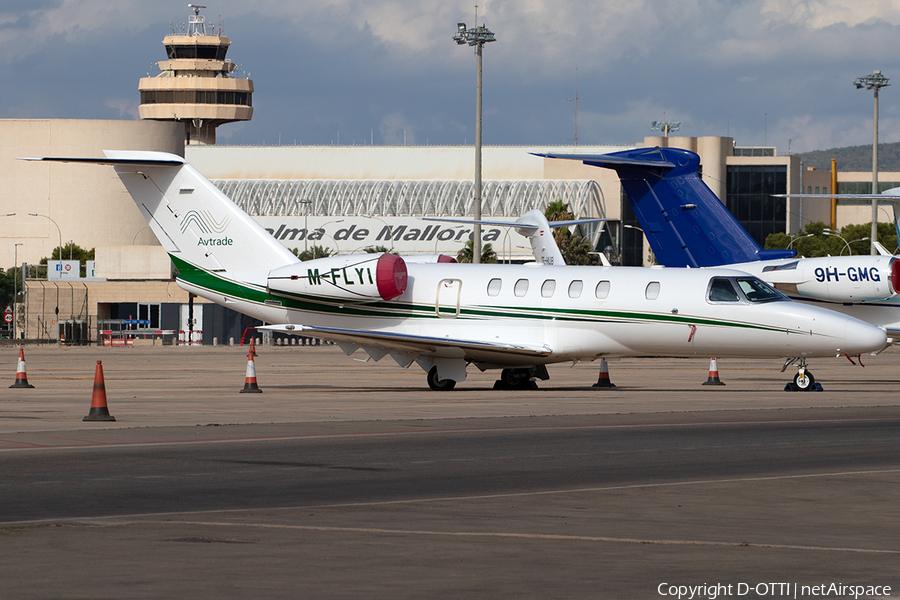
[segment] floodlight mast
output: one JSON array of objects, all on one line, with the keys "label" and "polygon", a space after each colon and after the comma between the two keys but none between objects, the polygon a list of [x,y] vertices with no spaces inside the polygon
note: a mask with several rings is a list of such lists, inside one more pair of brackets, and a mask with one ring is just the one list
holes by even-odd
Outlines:
[{"label": "floodlight mast", "polygon": [[669,137],[669,133],[677,131],[680,129],[681,122],[653,121],[651,123],[651,130],[660,131],[664,131],[664,137]]},{"label": "floodlight mast", "polygon": [[476,79],[476,114],[475,169],[474,214],[473,249],[473,263],[480,263],[482,243],[480,219],[481,221],[482,195],[481,166],[482,110],[482,50],[485,43],[496,41],[493,33],[483,25],[469,29],[465,23],[457,23],[457,33],[453,37],[459,46],[467,44],[475,47],[477,60]]},{"label": "floodlight mast", "polygon": [[[853,82],[857,89],[874,90],[873,156],[872,179],[873,183],[872,194],[878,194],[878,143],[879,89],[889,86],[889,79],[883,76],[880,70],[875,70],[873,74],[858,78]],[[875,244],[877,240],[878,206],[878,199],[872,199],[872,218],[870,238],[870,254],[874,255],[878,254]]]}]

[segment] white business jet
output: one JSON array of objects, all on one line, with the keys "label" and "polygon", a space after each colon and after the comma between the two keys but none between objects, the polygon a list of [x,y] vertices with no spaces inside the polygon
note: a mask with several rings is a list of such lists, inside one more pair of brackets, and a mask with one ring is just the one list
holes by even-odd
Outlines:
[{"label": "white business jet", "polygon": [[361,348],[375,361],[389,355],[403,368],[416,362],[425,372],[432,390],[449,390],[466,379],[467,366],[502,370],[499,386],[508,389],[530,384],[534,378],[548,379],[546,364],[618,357],[659,356],[684,357],[808,357],[877,351],[887,343],[884,330],[853,318],[793,302],[754,276],[728,269],[693,270],[581,266],[408,263],[394,254],[337,256],[301,262],[181,157],[155,152],[106,151],[103,159],[44,158],[39,160],[112,165],[178,270],[177,285],[188,291],[268,323],[265,329],[335,341],[348,355]]},{"label": "white business jet", "polygon": [[[816,305],[860,319],[884,329],[892,343],[900,339],[900,259],[881,248],[879,255],[813,257],[809,258],[796,257],[794,250],[763,250],[698,175],[700,159],[696,153],[676,148],[641,148],[633,150],[594,156],[566,154],[540,155],[550,158],[577,160],[589,165],[615,170],[659,264],[669,267],[703,267],[734,268],[758,277],[795,300]],[[900,234],[900,190],[894,189],[879,195],[836,195],[841,198],[890,201],[894,205],[895,226]],[[798,362],[806,376],[795,381],[802,387],[813,385],[814,378],[805,367],[805,357],[796,356],[790,362]],[[782,194],[775,196],[832,199],[835,195]]]}]

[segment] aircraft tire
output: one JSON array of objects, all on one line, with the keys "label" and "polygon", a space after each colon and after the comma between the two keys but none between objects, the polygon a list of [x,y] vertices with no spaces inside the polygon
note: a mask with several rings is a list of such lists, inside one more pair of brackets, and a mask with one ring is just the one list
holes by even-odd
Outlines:
[{"label": "aircraft tire", "polygon": [[518,369],[503,369],[501,373],[501,379],[508,389],[517,389],[521,388],[529,381],[530,377],[529,369],[520,368]]},{"label": "aircraft tire", "polygon": [[442,380],[438,378],[437,367],[432,367],[428,373],[427,378],[428,386],[434,391],[449,391],[455,388],[456,381],[449,379]]},{"label": "aircraft tire", "polygon": [[816,380],[810,371],[806,370],[802,377],[799,371],[795,376],[793,382],[797,390],[804,391],[808,391],[812,390]]}]

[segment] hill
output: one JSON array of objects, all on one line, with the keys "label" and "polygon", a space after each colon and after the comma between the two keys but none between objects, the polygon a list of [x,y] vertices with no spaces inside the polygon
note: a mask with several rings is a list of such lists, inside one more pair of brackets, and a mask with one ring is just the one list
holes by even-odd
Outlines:
[{"label": "hill", "polygon": [[[854,171],[871,172],[872,168],[872,144],[867,145],[855,146],[808,152],[799,154],[805,166],[815,167],[821,170],[831,170],[831,159],[836,159],[838,170],[844,172]],[[879,172],[888,171],[900,172],[900,142],[878,144],[878,164]]]}]

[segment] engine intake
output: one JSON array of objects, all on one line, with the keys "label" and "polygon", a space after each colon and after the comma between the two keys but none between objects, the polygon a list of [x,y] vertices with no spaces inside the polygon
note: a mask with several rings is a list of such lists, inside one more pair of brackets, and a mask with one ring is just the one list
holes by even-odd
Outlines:
[{"label": "engine intake", "polygon": [[393,300],[402,295],[407,287],[407,266],[401,257],[388,253],[379,255],[368,254],[330,257],[292,264],[272,270],[269,274],[267,282],[270,293],[297,294],[358,301]]}]

